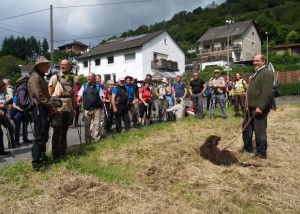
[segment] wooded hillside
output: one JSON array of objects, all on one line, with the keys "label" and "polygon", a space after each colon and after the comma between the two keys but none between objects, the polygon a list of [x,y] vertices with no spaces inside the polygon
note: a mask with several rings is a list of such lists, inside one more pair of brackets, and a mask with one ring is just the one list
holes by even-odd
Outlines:
[{"label": "wooded hillside", "polygon": [[[263,1],[257,0],[227,0],[227,1],[219,5],[214,2],[206,6],[205,8],[199,7],[190,12],[186,11],[182,11],[174,15],[172,19],[167,21],[163,21],[147,26],[148,25],[143,25],[134,30],[130,30],[122,34],[121,37],[132,36],[151,32],[163,29],[167,29],[173,37],[185,51],[186,53],[189,48],[196,46],[196,42],[209,28],[217,26],[224,25],[226,20],[234,20],[235,22],[247,20],[253,20],[257,26],[263,45],[263,50],[265,47],[266,36],[265,32],[268,32],[269,40],[269,47],[281,44],[298,43],[300,42],[300,16],[298,15],[300,10],[300,0],[267,0]],[[194,56],[187,55],[188,59]]]}]

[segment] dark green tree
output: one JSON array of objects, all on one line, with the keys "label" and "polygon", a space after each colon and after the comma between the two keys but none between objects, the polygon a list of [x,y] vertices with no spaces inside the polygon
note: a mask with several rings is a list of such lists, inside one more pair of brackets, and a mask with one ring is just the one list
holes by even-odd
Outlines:
[{"label": "dark green tree", "polygon": [[12,84],[13,85],[16,80],[21,76],[21,71],[19,67],[19,65],[25,64],[25,62],[17,59],[16,57],[10,56],[5,56],[0,59],[0,77],[10,79]]},{"label": "dark green tree", "polygon": [[299,43],[300,41],[300,34],[298,32],[294,31],[290,31],[287,35],[286,39],[286,43],[288,44]]},{"label": "dark green tree", "polygon": [[42,47],[42,51],[43,53],[48,52],[49,48],[48,42],[46,38],[43,39]]}]

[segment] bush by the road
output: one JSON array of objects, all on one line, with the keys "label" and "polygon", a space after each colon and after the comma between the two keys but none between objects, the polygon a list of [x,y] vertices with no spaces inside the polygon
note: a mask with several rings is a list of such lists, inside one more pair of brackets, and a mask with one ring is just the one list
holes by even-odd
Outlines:
[{"label": "bush by the road", "polygon": [[288,83],[290,84],[284,83],[279,83],[278,85],[281,97],[282,96],[287,96],[294,95],[298,95],[300,91],[300,83],[296,82],[292,83]]}]

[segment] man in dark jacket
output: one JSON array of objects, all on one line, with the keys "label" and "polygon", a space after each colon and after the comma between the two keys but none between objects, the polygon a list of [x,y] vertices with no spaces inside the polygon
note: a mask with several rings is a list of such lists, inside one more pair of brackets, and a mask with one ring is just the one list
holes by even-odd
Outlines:
[{"label": "man in dark jacket", "polygon": [[34,128],[33,132],[34,138],[32,149],[32,164],[33,168],[37,171],[46,164],[48,159],[46,155],[46,144],[48,140],[49,128],[50,128],[49,111],[55,111],[57,107],[59,107],[63,104],[59,98],[55,97],[50,98],[48,91],[48,86],[44,78],[50,67],[50,62],[45,57],[41,56],[42,57],[37,58],[33,71],[28,81],[28,91],[30,96],[34,102],[33,108],[31,113],[33,124],[34,122]]},{"label": "man in dark jacket", "polygon": [[248,111],[244,119],[243,126],[244,128],[250,119],[249,125],[248,125],[243,132],[243,136],[244,146],[243,150],[247,152],[253,152],[253,147],[252,142],[253,132],[255,133],[256,149],[255,156],[261,158],[267,158],[267,135],[266,131],[267,127],[267,117],[269,112],[271,108],[271,98],[272,94],[273,82],[274,78],[272,74],[265,66],[265,57],[261,54],[254,55],[253,64],[255,68],[255,73],[252,78],[251,82],[247,91],[247,103]]},{"label": "man in dark jacket", "polygon": [[101,116],[103,107],[103,103],[102,101],[104,94],[103,95],[103,90],[100,84],[96,82],[96,77],[94,73],[90,72],[87,77],[88,82],[83,85],[78,93],[78,104],[83,104],[84,112],[84,117],[83,115],[85,130],[85,142],[95,142],[99,140],[101,136],[101,132],[102,130],[100,125],[102,120]]},{"label": "man in dark jacket", "polygon": [[124,77],[120,77],[118,80],[118,85],[115,87],[114,88],[112,92],[112,102],[113,110],[115,114],[116,126],[116,132],[120,133],[122,129],[121,122],[123,118],[123,121],[125,126],[125,130],[129,130],[130,128],[130,123],[128,111],[128,94],[125,85],[125,79]]}]

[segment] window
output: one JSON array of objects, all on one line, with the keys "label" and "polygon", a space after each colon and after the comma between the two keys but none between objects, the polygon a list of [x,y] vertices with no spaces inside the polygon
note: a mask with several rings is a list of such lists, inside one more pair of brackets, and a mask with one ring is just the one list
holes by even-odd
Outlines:
[{"label": "window", "polygon": [[112,75],[112,79],[115,83],[116,81],[116,74],[114,72]]},{"label": "window", "polygon": [[128,53],[130,54],[125,54],[125,62],[132,61],[134,61],[136,57],[135,54],[136,53]]},{"label": "window", "polygon": [[153,55],[153,59],[160,59],[165,58],[163,59],[168,59],[168,55],[166,54],[165,54],[154,52]]},{"label": "window", "polygon": [[88,67],[88,61],[83,61],[83,67],[86,68]]},{"label": "window", "polygon": [[164,39],[164,44],[167,45],[167,38]]},{"label": "window", "polygon": [[252,49],[254,49],[254,42],[252,42]]},{"label": "window", "polygon": [[100,64],[100,58],[96,59],[95,60],[95,66],[99,66]]},{"label": "window", "polygon": [[114,62],[114,56],[111,56],[107,57],[108,64],[113,64]]},{"label": "window", "polygon": [[112,76],[109,74],[104,74],[104,82],[108,82],[106,81],[112,79],[110,77]]}]

